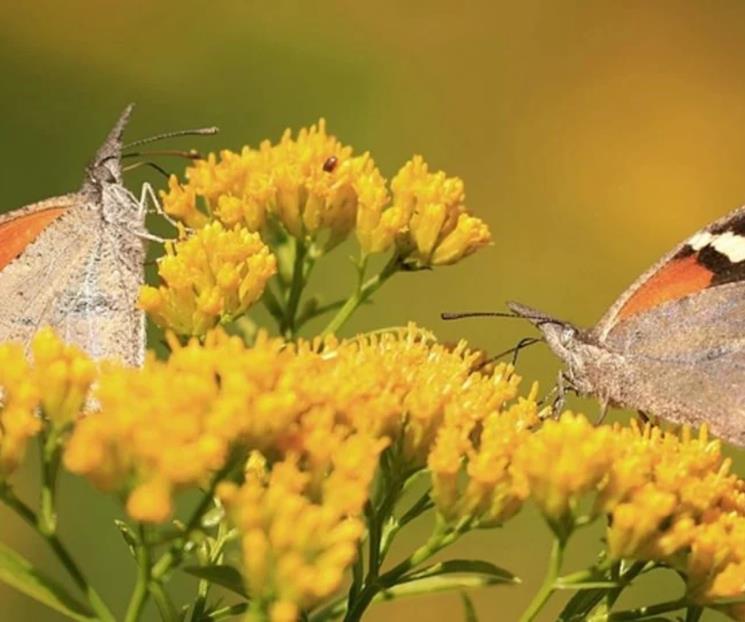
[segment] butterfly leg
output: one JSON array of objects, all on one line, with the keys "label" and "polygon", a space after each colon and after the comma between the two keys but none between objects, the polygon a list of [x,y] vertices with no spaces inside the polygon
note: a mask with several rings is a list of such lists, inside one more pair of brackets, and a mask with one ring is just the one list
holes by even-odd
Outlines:
[{"label": "butterfly leg", "polygon": [[147,182],[144,182],[142,188],[140,198],[138,202],[139,208],[142,216],[143,215],[148,212],[148,199],[154,208],[154,212],[161,216],[171,225],[178,230],[182,229],[184,226],[176,221],[168,215],[162,207],[151,185]]},{"label": "butterfly leg", "polygon": [[560,370],[557,376],[557,381],[553,391],[556,394],[553,400],[551,409],[553,418],[557,418],[563,409],[566,399],[567,388],[565,383],[567,379],[566,376],[562,370]]}]

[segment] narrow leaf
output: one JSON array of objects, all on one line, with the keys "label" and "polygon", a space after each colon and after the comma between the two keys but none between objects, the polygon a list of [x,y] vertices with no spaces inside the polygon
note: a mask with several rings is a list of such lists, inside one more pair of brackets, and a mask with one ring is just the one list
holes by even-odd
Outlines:
[{"label": "narrow leaf", "polygon": [[613,581],[591,581],[572,583],[562,583],[561,581],[557,581],[554,586],[555,589],[560,590],[571,590],[575,591],[600,589],[601,590],[608,590],[621,587],[620,583]]},{"label": "narrow leaf", "polygon": [[506,583],[502,579],[495,577],[472,575],[464,575],[462,576],[434,576],[416,580],[411,580],[391,587],[381,592],[374,598],[375,602],[379,601],[392,600],[398,598],[445,591],[477,588]]},{"label": "narrow leaf", "polygon": [[225,619],[243,614],[248,610],[248,603],[240,603],[237,604],[205,612],[198,622],[211,622]]},{"label": "narrow leaf", "polygon": [[213,565],[209,566],[188,566],[183,568],[183,571],[198,578],[223,587],[247,599],[247,595],[241,574],[237,569],[232,566],[226,565]]},{"label": "narrow leaf", "polygon": [[34,568],[30,562],[11,549],[0,543],[0,580],[10,586],[39,602],[74,620],[85,622],[95,620],[91,611],[68,594],[66,589]]},{"label": "narrow leaf", "polygon": [[476,560],[454,559],[436,563],[412,573],[406,575],[398,580],[398,583],[419,580],[425,578],[458,573],[462,574],[477,575],[481,575],[491,578],[493,583],[503,582],[504,583],[519,583],[521,580],[512,573],[489,562],[480,560]]},{"label": "narrow leaf", "polygon": [[463,592],[460,594],[464,609],[464,622],[478,622],[476,611],[472,601],[467,594]]}]

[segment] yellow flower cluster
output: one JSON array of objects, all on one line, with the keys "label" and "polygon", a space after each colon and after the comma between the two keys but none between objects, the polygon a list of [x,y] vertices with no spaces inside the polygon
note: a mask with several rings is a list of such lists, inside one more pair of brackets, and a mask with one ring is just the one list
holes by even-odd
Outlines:
[{"label": "yellow flower cluster", "polygon": [[41,398],[21,346],[14,344],[1,344],[0,349],[0,479],[7,477],[18,465],[23,458],[28,439],[36,435],[41,429],[41,420],[35,412]]},{"label": "yellow flower cluster", "polygon": [[[560,524],[589,509],[591,515],[608,515],[607,539],[609,558],[659,561],[672,566],[686,577],[689,597],[695,602],[716,605],[716,600],[742,596],[745,592],[745,482],[729,472],[730,462],[721,455],[719,441],[708,440],[705,427],[696,438],[685,428],[680,436],[647,425],[643,429],[634,421],[628,426],[593,426],[582,416],[566,413],[558,420],[550,420],[528,437],[514,453],[511,469],[513,479],[525,478],[527,492],[552,524]],[[731,605],[721,608],[735,619],[745,620],[745,606]]]},{"label": "yellow flower cluster", "polygon": [[13,472],[24,456],[27,441],[41,431],[44,420],[50,421],[54,426],[63,427],[73,422],[83,407],[90,387],[96,375],[95,366],[88,357],[75,347],[63,344],[48,327],[37,332],[32,342],[33,364],[27,362],[22,346],[12,343],[0,345],[0,480]]},{"label": "yellow flower cluster", "polygon": [[228,321],[241,314],[261,297],[267,282],[276,272],[276,260],[257,234],[236,226],[233,230],[226,230],[220,222],[213,222],[198,230],[195,234],[175,243],[166,243],[166,255],[158,259],[158,272],[165,284],[158,287],[143,286],[140,291],[140,305],[160,325],[186,335],[202,335],[220,321]]},{"label": "yellow flower cluster", "polygon": [[[182,348],[172,339],[173,352],[167,362],[149,358],[141,370],[109,365],[100,375],[97,397],[102,411],[79,422],[68,444],[64,462],[71,471],[85,475],[101,487],[110,490],[131,486],[128,509],[137,519],[161,522],[171,514],[171,492],[180,487],[199,484],[224,464],[232,445],[263,451],[271,460],[297,454],[311,477],[310,488],[319,494],[329,484],[347,504],[349,514],[358,510],[367,498],[365,470],[359,461],[365,456],[377,456],[385,443],[396,442],[402,463],[414,467],[423,467],[442,421],[471,421],[473,426],[516,394],[516,378],[501,367],[491,375],[472,373],[471,364],[479,354],[466,351],[464,343],[452,350],[433,342],[428,334],[412,326],[397,332],[342,341],[333,339],[293,344],[261,336],[252,348],[218,330],[207,335],[204,345],[194,340]],[[339,450],[339,443],[357,447],[356,452]],[[330,484],[340,471],[346,473],[339,483]],[[338,463],[343,458],[349,466],[341,471]],[[337,464],[329,476],[329,464]]]},{"label": "yellow flower cluster", "polygon": [[265,140],[256,150],[245,146],[239,154],[225,149],[218,158],[214,154],[186,169],[187,183],[182,185],[174,176],[169,180],[169,191],[162,194],[164,211],[192,227],[201,227],[212,216],[229,227],[239,224],[251,231],[262,231],[277,220],[291,236],[300,239],[310,238],[321,252],[332,248],[354,231],[364,255],[385,252],[395,246],[404,261],[415,267],[451,264],[490,242],[490,234],[486,224],[465,212],[463,182],[457,178],[447,178],[443,172],[431,174],[421,157],[416,156],[400,170],[391,183],[392,200],[384,179],[367,153],[357,156],[327,131],[324,120],[300,132],[294,139],[288,129],[276,146]]},{"label": "yellow flower cluster", "polygon": [[468,214],[464,205],[465,197],[463,183],[459,178],[447,178],[443,172],[429,173],[427,165],[420,156],[416,156],[405,165],[391,182],[393,194],[393,210],[400,211],[407,226],[398,232],[396,242],[399,253],[406,262],[416,266],[431,266],[452,264],[492,241],[489,229],[483,221]]},{"label": "yellow flower cluster", "polygon": [[251,606],[256,613],[267,611],[272,622],[293,622],[298,619],[300,610],[309,608],[322,601],[340,588],[347,569],[356,558],[357,544],[364,532],[364,525],[360,513],[384,443],[363,435],[353,435],[335,442],[332,455],[324,456],[322,460],[328,463],[323,472],[324,480],[318,481],[318,464],[310,469],[300,468],[298,456],[294,454],[274,464],[270,471],[267,467],[249,469],[245,483],[239,488],[232,484],[223,484],[218,491],[241,535],[245,579],[251,598]]},{"label": "yellow flower cluster", "polygon": [[64,426],[73,422],[83,408],[90,388],[96,378],[97,372],[96,366],[88,356],[76,347],[65,344],[48,327],[37,332],[32,344],[33,362],[33,376],[41,395],[41,404],[43,415],[57,426]]},{"label": "yellow flower cluster", "polygon": [[536,400],[537,384],[528,396],[511,402],[516,397],[519,378],[509,366],[498,365],[492,378],[501,389],[482,416],[462,416],[446,420],[438,431],[436,441],[428,457],[428,465],[433,483],[432,497],[441,516],[451,522],[466,521],[473,526],[487,527],[503,523],[518,511],[528,494],[525,478],[511,469],[515,454],[530,438],[532,429],[539,423]]}]

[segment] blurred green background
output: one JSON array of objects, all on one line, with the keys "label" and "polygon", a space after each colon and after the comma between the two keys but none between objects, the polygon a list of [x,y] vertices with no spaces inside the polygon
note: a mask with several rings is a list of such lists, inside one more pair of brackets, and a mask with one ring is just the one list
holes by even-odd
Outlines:
[{"label": "blurred green background", "polygon": [[[615,297],[643,270],[678,240],[745,201],[745,4],[736,0],[708,2],[336,2],[174,1],[4,0],[0,9],[0,110],[2,211],[78,188],[84,165],[126,103],[138,103],[127,137],[131,140],[166,130],[203,125],[221,126],[218,138],[176,140],[171,145],[209,150],[277,139],[285,127],[299,128],[325,116],[332,132],[359,151],[369,150],[388,178],[414,153],[422,153],[432,167],[464,178],[470,209],[491,224],[495,245],[454,267],[398,276],[346,328],[346,333],[416,321],[448,341],[462,338],[493,352],[507,348],[532,330],[509,320],[440,321],[441,310],[502,309],[504,300],[517,299],[583,325],[594,323]],[[115,503],[94,494],[86,483],[65,479],[62,491],[62,532],[99,589],[121,610],[131,587],[133,566],[110,518],[119,514]],[[540,582],[548,552],[549,534],[529,507],[505,529],[469,535],[451,554],[485,557],[518,573],[523,586],[486,590],[472,594],[481,620],[515,620]],[[439,595],[374,607],[368,620],[463,619],[458,595]],[[32,534],[5,511],[0,512],[0,538],[53,572],[58,569]],[[0,620],[59,620],[59,616],[0,586]],[[342,251],[319,270],[312,288],[330,295],[348,290],[354,277]],[[524,376],[550,388],[558,363],[538,346],[524,354],[520,366]],[[574,542],[567,570],[591,562],[600,533],[597,529]],[[669,579],[630,594],[628,604],[675,593],[679,586]],[[28,491],[36,476],[31,470],[19,474],[19,489]],[[134,190],[143,179],[162,184],[155,172],[128,178]],[[414,529],[402,546],[409,547],[423,535]],[[160,162],[177,173],[182,162]],[[587,402],[580,405],[594,415],[598,406]]]}]

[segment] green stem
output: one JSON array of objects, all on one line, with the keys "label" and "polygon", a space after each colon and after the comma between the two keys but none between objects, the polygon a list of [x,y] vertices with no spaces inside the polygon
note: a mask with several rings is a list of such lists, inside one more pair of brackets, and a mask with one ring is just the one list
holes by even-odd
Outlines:
[{"label": "green stem", "polygon": [[295,238],[295,254],[293,264],[292,280],[285,310],[285,315],[282,329],[287,339],[291,338],[295,336],[296,328],[296,318],[299,304],[306,281],[305,262],[307,249],[303,240]]},{"label": "green stem", "polygon": [[42,484],[40,501],[39,526],[41,531],[45,534],[55,534],[57,521],[55,506],[55,500],[56,482],[59,464],[60,454],[57,433],[53,428],[39,436],[41,461],[41,468]]},{"label": "green stem", "polygon": [[399,270],[399,260],[398,256],[394,254],[378,275],[371,278],[363,284],[359,285],[355,292],[350,296],[334,317],[324,329],[320,336],[324,336],[335,333],[344,325],[359,306],[365,302],[373,294],[394,274]]},{"label": "green stem", "polygon": [[555,536],[554,537],[548,568],[543,583],[519,621],[520,622],[530,622],[535,619],[556,588],[556,582],[561,568],[566,540]]},{"label": "green stem", "polygon": [[277,323],[281,323],[284,316],[284,311],[278,299],[271,286],[271,283],[268,283],[264,290],[261,300],[267,310]]},{"label": "green stem", "polygon": [[608,616],[608,621],[612,622],[642,620],[658,615],[675,611],[689,606],[688,601],[684,598],[660,603],[654,605],[646,606],[634,609],[613,613]]},{"label": "green stem", "polygon": [[100,596],[88,583],[85,577],[67,549],[55,534],[45,532],[41,529],[39,518],[33,510],[15,495],[11,488],[3,484],[0,488],[0,500],[14,512],[43,538],[75,584],[86,597],[89,604],[101,622],[115,622],[115,618]]},{"label": "green stem", "polygon": [[401,562],[389,571],[381,575],[371,583],[367,583],[354,602],[350,605],[343,622],[358,622],[366,609],[378,593],[395,585],[401,577],[421,564],[452,543],[462,534],[462,530],[453,530],[443,531],[437,530],[424,545],[420,547],[408,558]]},{"label": "green stem", "polygon": [[151,576],[153,580],[160,581],[172,568],[180,563],[183,556],[183,544],[189,539],[191,535],[199,526],[204,515],[210,508],[213,502],[215,490],[218,484],[229,475],[236,465],[233,460],[229,459],[224,467],[214,475],[209,487],[202,498],[184,527],[182,535],[171,547],[167,552],[163,554],[153,566]]},{"label": "green stem", "polygon": [[151,563],[149,546],[146,540],[146,535],[144,526],[140,523],[139,530],[139,540],[136,552],[136,559],[138,567],[137,577],[134,589],[125,615],[124,622],[136,622],[139,620],[147,600],[149,593],[148,585],[151,577]]}]

